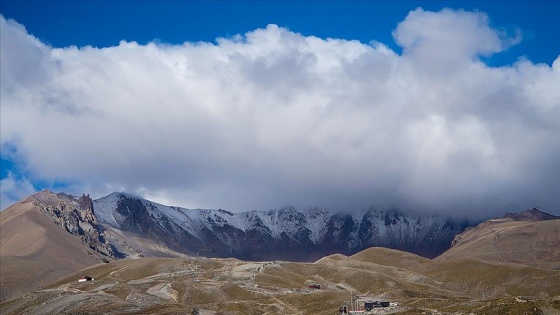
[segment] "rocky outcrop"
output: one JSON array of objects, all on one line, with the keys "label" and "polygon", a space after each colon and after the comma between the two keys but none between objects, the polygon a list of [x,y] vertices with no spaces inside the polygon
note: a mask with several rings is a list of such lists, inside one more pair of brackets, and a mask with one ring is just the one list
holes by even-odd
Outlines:
[{"label": "rocky outcrop", "polygon": [[555,216],[551,214],[541,211],[537,208],[533,208],[519,213],[508,213],[503,217],[516,221],[534,222],[550,220],[555,220],[560,219],[560,216]]},{"label": "rocky outcrop", "polygon": [[51,221],[69,233],[79,238],[83,244],[87,245],[91,249],[109,258],[116,258],[121,255],[104,239],[104,227],[98,223],[94,213],[93,202],[89,195],[83,195],[80,197],[69,195],[63,193],[55,194],[49,191],[42,191],[28,197],[33,199],[33,204],[39,208]]}]

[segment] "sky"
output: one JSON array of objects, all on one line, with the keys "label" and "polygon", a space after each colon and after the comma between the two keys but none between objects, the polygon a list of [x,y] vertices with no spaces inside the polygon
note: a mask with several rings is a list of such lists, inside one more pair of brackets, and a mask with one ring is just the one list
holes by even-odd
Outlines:
[{"label": "sky", "polygon": [[44,189],[100,198],[114,191],[125,191],[163,204],[194,208],[220,208],[232,211],[267,210],[285,206],[308,207],[315,206],[348,211],[388,207],[478,218],[489,217],[536,207],[560,216],[560,42],[559,1],[343,1],[272,1],[171,1],[4,1],[0,2],[0,91],[1,209],[36,191]]}]

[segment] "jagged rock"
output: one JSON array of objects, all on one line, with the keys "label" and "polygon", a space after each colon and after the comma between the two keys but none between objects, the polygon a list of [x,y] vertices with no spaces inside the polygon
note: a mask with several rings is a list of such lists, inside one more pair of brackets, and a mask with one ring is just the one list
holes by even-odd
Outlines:
[{"label": "jagged rock", "polygon": [[93,201],[90,196],[85,194],[80,197],[69,195],[63,193],[55,194],[49,191],[43,191],[31,196],[34,200],[34,204],[53,222],[71,234],[79,238],[83,244],[100,253],[111,258],[118,258],[120,253],[116,253],[111,245],[106,242],[103,236],[103,228],[99,224],[94,213]]}]

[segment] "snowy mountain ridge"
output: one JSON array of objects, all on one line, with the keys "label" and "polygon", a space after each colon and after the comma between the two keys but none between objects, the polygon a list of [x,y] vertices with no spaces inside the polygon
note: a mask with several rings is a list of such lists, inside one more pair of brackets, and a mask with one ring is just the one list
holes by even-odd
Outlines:
[{"label": "snowy mountain ridge", "polygon": [[[150,215],[158,222],[165,217],[169,219],[176,224],[190,231],[199,232],[203,227],[212,228],[217,226],[222,227],[227,224],[244,232],[252,229],[265,228],[272,236],[278,237],[283,231],[292,237],[300,228],[309,228],[316,234],[320,233],[315,226],[324,227],[324,221],[329,213],[329,210],[309,209],[297,211],[292,207],[282,208],[278,210],[258,211],[254,210],[245,212],[235,213],[220,209],[190,209],[159,204],[127,193],[114,193],[94,201],[95,216],[102,222],[106,223],[115,228],[119,228],[119,222],[123,219],[121,214],[113,210],[117,208],[119,198],[126,197],[140,200]],[[302,221],[309,224],[305,226],[301,226]],[[315,235],[316,239],[321,235]]]},{"label": "snowy mountain ridge", "polygon": [[93,201],[94,213],[100,223],[105,224],[118,231],[127,232],[162,243],[180,253],[219,257],[233,257],[252,260],[267,259],[278,259],[310,261],[332,253],[352,254],[370,246],[381,246],[404,250],[429,257],[433,257],[449,248],[453,238],[467,227],[467,223],[454,221],[435,215],[425,215],[406,213],[396,209],[384,210],[369,209],[363,214],[346,214],[318,208],[298,209],[288,207],[265,211],[253,211],[234,213],[220,209],[191,209],[162,205],[127,193],[113,193],[105,197]]}]

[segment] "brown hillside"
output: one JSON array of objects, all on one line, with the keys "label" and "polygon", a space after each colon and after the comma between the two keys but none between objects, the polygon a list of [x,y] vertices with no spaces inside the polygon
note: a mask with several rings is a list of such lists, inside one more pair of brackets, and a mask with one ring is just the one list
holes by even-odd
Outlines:
[{"label": "brown hillside", "polygon": [[418,272],[424,272],[432,267],[433,261],[427,258],[410,253],[397,250],[380,247],[372,247],[351,256],[351,258],[360,261],[372,263],[380,265],[391,266]]},{"label": "brown hillside", "polygon": [[3,210],[0,215],[0,298],[5,299],[26,292],[37,289],[67,274],[95,264],[101,262],[101,258],[94,252],[80,242],[80,240],[63,230],[45,216],[34,204],[35,198],[29,197]]},{"label": "brown hillside", "polygon": [[475,260],[463,259],[459,260],[440,261],[434,264],[433,269],[425,273],[425,275],[436,279],[444,283],[452,290],[465,292],[465,294],[480,294],[484,293],[488,297],[521,296],[528,296],[548,298],[560,295],[560,272],[555,270],[541,269],[517,264],[490,262]]},{"label": "brown hillside", "polygon": [[[190,314],[193,307],[203,310],[202,314],[335,314],[342,303],[347,305],[351,291],[353,295],[378,297],[397,302],[398,306],[389,308],[377,314],[496,314],[496,310],[506,310],[506,314],[552,314],[560,312],[560,271],[539,269],[513,264],[490,263],[473,260],[433,262],[424,274],[407,269],[368,262],[384,252],[377,248],[358,255],[358,259],[335,254],[314,263],[271,262],[246,262],[233,259],[185,258],[159,258],[127,259],[93,266],[65,277],[40,290],[0,304],[1,314],[54,314]],[[94,277],[95,281],[81,283],[77,281],[83,275]],[[388,254],[406,259],[407,255],[394,252]],[[530,300],[515,298],[518,296],[529,296]],[[312,289],[312,285],[320,285],[320,289]]]},{"label": "brown hillside", "polygon": [[523,264],[539,268],[554,269],[560,269],[560,220],[533,221],[513,221],[509,218],[488,220],[474,228],[468,230],[457,236],[452,247],[434,260],[441,261],[460,259],[477,259],[487,261]]}]

